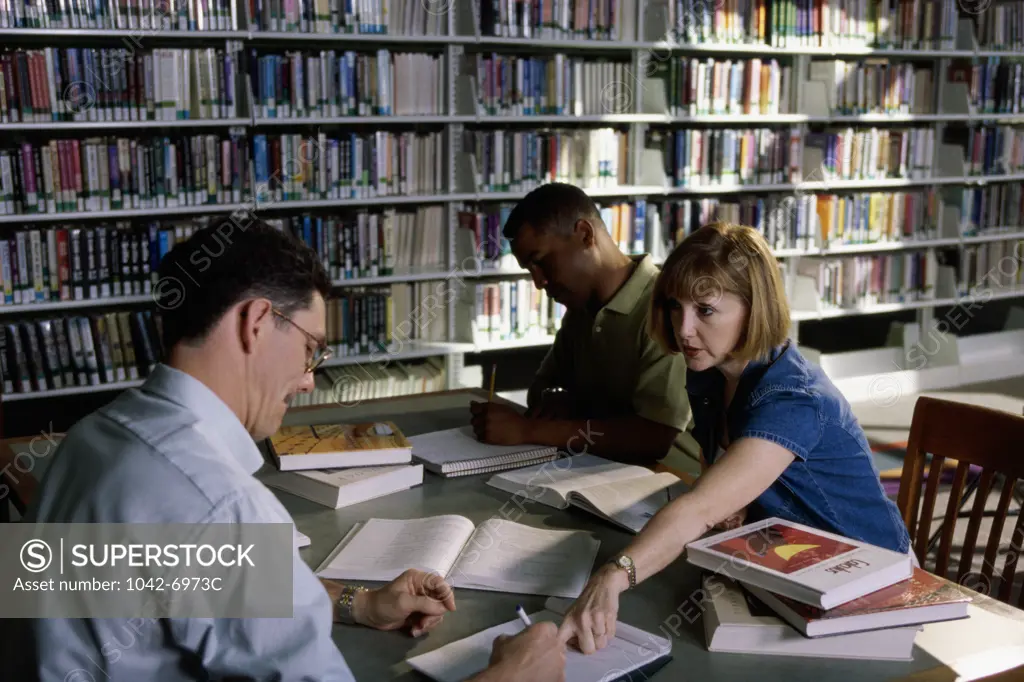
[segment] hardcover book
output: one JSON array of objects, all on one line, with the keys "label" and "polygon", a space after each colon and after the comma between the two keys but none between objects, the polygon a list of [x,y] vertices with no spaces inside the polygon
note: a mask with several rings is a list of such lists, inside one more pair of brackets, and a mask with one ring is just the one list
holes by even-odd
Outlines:
[{"label": "hardcover book", "polygon": [[284,471],[311,469],[328,469],[350,467],[410,463],[412,455],[412,446],[394,422],[384,421],[367,423],[302,425],[284,426],[268,439],[269,450],[279,470]]},{"label": "hardcover book", "polygon": [[912,577],[913,567],[910,556],[776,517],[772,517],[692,542],[687,546],[687,558],[690,563],[706,569],[822,609],[830,609]]},{"label": "hardcover book", "polygon": [[747,589],[807,637],[830,635],[958,619],[967,617],[969,603],[973,600],[953,583],[915,567],[911,578],[828,610],[819,609],[767,591],[752,585],[746,585]]}]

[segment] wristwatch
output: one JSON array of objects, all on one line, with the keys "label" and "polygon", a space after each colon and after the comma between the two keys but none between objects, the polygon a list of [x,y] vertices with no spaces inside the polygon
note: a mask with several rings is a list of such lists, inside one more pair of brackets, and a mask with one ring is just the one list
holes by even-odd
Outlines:
[{"label": "wristwatch", "polygon": [[635,588],[636,584],[636,576],[635,565],[631,557],[627,555],[620,555],[612,559],[610,563],[612,563],[618,567],[626,570],[628,576],[630,589]]},{"label": "wristwatch", "polygon": [[338,612],[338,621],[344,624],[357,624],[352,612],[355,597],[357,593],[367,591],[367,587],[346,585],[342,589],[341,594],[337,602]]}]

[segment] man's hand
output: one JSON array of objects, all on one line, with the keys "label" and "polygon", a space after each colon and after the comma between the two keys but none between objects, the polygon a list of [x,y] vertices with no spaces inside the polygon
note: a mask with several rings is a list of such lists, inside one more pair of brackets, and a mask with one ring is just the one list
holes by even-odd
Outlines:
[{"label": "man's hand", "polygon": [[551,622],[542,622],[533,625],[514,636],[501,635],[494,640],[489,668],[475,680],[492,682],[565,682],[565,646],[558,640],[558,628]]},{"label": "man's hand", "polygon": [[[455,610],[454,592],[441,576],[410,568],[389,584],[375,590],[357,593],[353,605],[352,614],[357,623],[380,630],[407,629],[414,638],[431,630],[441,622],[446,612]],[[341,585],[330,580],[322,580],[334,602],[340,594]]]},{"label": "man's hand", "polygon": [[470,406],[472,427],[477,438],[481,441],[486,443],[504,445],[516,445],[529,442],[529,420],[514,409],[506,405],[496,403],[471,401]]}]

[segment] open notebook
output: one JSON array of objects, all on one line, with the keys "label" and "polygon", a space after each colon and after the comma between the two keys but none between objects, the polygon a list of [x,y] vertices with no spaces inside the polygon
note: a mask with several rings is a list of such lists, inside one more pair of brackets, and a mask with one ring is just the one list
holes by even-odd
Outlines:
[{"label": "open notebook", "polygon": [[453,587],[572,598],[578,597],[590,576],[600,543],[586,531],[545,529],[528,526],[501,519],[489,519],[477,527],[467,518],[455,515],[443,515],[418,519],[373,519],[356,524],[317,570],[320,577],[344,580],[391,581],[410,567],[443,575]]},{"label": "open notebook", "polygon": [[623,464],[592,455],[586,454],[497,474],[486,483],[522,499],[531,499],[556,508],[578,507],[637,534],[652,516],[672,499],[689,490],[689,486],[673,474],[666,472],[656,474],[644,467]]},{"label": "open notebook", "polygon": [[422,463],[426,469],[446,477],[453,477],[507,470],[552,460],[558,457],[557,447],[538,445],[525,445],[505,446],[483,443],[477,439],[471,425],[457,428],[423,434],[408,438],[413,447],[412,454],[413,460]]},{"label": "open notebook", "polygon": [[[655,672],[671,660],[671,640],[639,629],[620,621],[616,623],[615,637],[607,646],[587,656],[570,647],[566,653],[565,682],[638,682],[649,679]],[[462,682],[488,667],[494,640],[501,634],[514,635],[522,631],[526,626],[517,618],[425,653],[406,660],[412,668],[438,682]],[[559,623],[571,602],[559,599],[548,599],[543,610],[529,615],[533,623],[549,621]]]}]

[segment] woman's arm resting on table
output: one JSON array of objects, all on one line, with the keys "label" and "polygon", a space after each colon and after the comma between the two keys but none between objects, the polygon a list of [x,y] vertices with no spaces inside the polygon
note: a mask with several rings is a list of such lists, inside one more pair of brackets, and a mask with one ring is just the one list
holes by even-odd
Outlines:
[{"label": "woman's arm resting on table", "polygon": [[[691,491],[681,496],[661,509],[623,552],[634,560],[637,584],[659,572],[675,560],[682,552],[686,544],[700,537],[719,522],[750,504],[778,478],[794,459],[794,453],[770,441],[756,438],[743,438],[734,442],[723,456],[696,481]],[[626,571],[607,564],[595,572],[581,595],[569,610],[560,629],[560,639],[566,643],[576,638],[578,648],[584,653],[591,653],[603,647],[613,638],[618,608],[618,595],[629,586]]]}]

